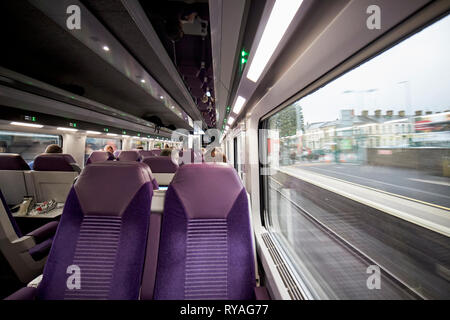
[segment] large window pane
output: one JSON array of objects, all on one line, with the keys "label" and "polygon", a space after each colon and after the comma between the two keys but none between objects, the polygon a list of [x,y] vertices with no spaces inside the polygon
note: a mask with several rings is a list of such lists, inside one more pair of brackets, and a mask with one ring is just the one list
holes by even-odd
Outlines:
[{"label": "large window pane", "polygon": [[132,149],[143,148],[143,150],[148,150],[148,141],[137,139],[133,139],[132,142]]},{"label": "large window pane", "polygon": [[0,152],[9,153],[17,153],[21,155],[23,159],[27,162],[31,162],[36,155],[43,153],[48,145],[52,144],[56,144],[62,147],[62,138],[58,135],[37,134],[31,133],[14,132],[4,131],[0,131]]},{"label": "large window pane", "polygon": [[[272,234],[288,252],[299,275],[318,298],[380,299],[437,298],[450,298],[450,60],[447,55],[450,50],[450,18],[446,17],[378,56],[345,74],[317,91],[301,99],[265,120],[261,127],[268,129],[264,137],[269,163],[270,174],[264,178],[266,215],[265,222]],[[370,266],[381,267],[381,289],[369,288]]]}]

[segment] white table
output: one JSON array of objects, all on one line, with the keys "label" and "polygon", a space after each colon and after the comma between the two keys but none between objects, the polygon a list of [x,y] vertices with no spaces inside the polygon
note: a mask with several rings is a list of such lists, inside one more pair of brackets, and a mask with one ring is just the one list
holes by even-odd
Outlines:
[{"label": "white table", "polygon": [[56,207],[52,210],[46,213],[37,213],[35,210],[31,211],[28,215],[22,214],[13,213],[13,217],[18,218],[40,218],[53,219],[58,217],[62,214],[64,206],[64,203],[58,203]]}]

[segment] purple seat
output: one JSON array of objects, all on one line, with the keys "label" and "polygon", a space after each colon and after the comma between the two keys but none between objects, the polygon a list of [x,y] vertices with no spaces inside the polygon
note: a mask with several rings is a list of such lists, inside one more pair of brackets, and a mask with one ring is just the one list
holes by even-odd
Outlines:
[{"label": "purple seat", "polygon": [[[36,299],[116,299],[121,300],[138,299],[140,290],[149,224],[151,203],[153,192],[148,168],[145,164],[134,162],[99,162],[91,164],[85,168],[70,191],[44,272],[42,281],[36,293]],[[68,271],[69,265],[80,270],[80,287],[69,289],[67,284],[71,275]],[[20,297],[20,292],[16,295]]]},{"label": "purple seat", "polygon": [[142,159],[141,155],[136,151],[132,150],[130,151],[121,151],[118,156],[117,159],[119,161],[141,161]]},{"label": "purple seat", "polygon": [[255,273],[253,243],[247,194],[235,170],[226,164],[186,164],[179,168],[166,193],[162,226],[154,295],[154,299],[234,299],[239,300],[254,299]]},{"label": "purple seat", "polygon": [[149,150],[151,151],[153,156],[158,156],[160,155],[162,150],[160,149],[151,149],[153,150]]},{"label": "purple seat", "polygon": [[153,156],[151,157],[145,157],[142,162],[148,165],[153,173],[174,173],[178,170],[178,165],[173,162],[170,156],[162,156],[164,157],[158,156]]},{"label": "purple seat", "polygon": [[51,153],[41,154],[35,157],[33,167],[34,171],[64,171],[69,172],[78,171],[74,168],[74,164],[76,167],[76,162],[73,157],[69,154]]},{"label": "purple seat", "polygon": [[30,170],[29,166],[19,154],[1,153],[0,154],[0,170]]},{"label": "purple seat", "polygon": [[[0,228],[0,248],[3,254],[18,278],[22,283],[26,283],[30,281],[35,277],[42,272],[46,258],[50,250],[52,242],[59,222],[53,221],[48,223],[35,230],[24,235],[21,231],[6,203],[5,199],[0,189],[0,213],[6,214],[7,219],[1,219]],[[8,250],[6,246],[12,246]]]},{"label": "purple seat", "polygon": [[19,154],[0,153],[0,187],[3,191],[8,205],[15,205],[22,202],[24,197],[30,193],[25,182],[25,171],[31,170],[29,166]]},{"label": "purple seat", "polygon": [[105,151],[93,151],[89,157],[86,162],[86,165],[97,162],[107,161],[111,161],[115,159],[114,155],[109,152]]},{"label": "purple seat", "polygon": [[152,152],[154,151],[148,150],[137,150],[141,156],[141,158],[150,157],[156,155]]}]

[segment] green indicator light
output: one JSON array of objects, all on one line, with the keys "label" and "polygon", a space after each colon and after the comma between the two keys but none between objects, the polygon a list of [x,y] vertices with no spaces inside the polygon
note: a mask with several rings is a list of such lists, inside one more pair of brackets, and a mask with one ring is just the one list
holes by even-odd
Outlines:
[{"label": "green indicator light", "polygon": [[70,96],[71,99],[75,99],[75,96]]},{"label": "green indicator light", "polygon": [[242,50],[241,53],[241,57],[239,71],[242,72],[244,68],[244,66],[248,61],[248,59],[249,53],[244,50]]},{"label": "green indicator light", "polygon": [[136,135],[139,137],[142,135],[139,133]]},{"label": "green indicator light", "polygon": [[77,127],[77,124],[75,123],[73,123],[73,127]]},{"label": "green indicator light", "polygon": [[36,117],[32,117],[32,122],[35,122],[36,121]]},{"label": "green indicator light", "polygon": [[104,128],[105,133],[106,132],[109,132],[109,129],[108,128]]}]

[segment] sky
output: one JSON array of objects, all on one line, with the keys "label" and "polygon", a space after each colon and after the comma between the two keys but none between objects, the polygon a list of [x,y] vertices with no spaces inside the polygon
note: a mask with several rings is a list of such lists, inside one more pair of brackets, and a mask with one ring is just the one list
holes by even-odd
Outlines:
[{"label": "sky", "polygon": [[362,110],[368,110],[371,115],[377,109],[381,109],[384,115],[387,110],[394,110],[396,114],[403,109],[409,114],[413,114],[417,110],[439,112],[450,110],[450,15],[444,18],[362,65],[354,69],[310,95],[300,99],[297,103],[302,106],[305,123],[310,123],[336,120],[339,116],[339,109],[354,109],[356,114],[360,114]]}]

